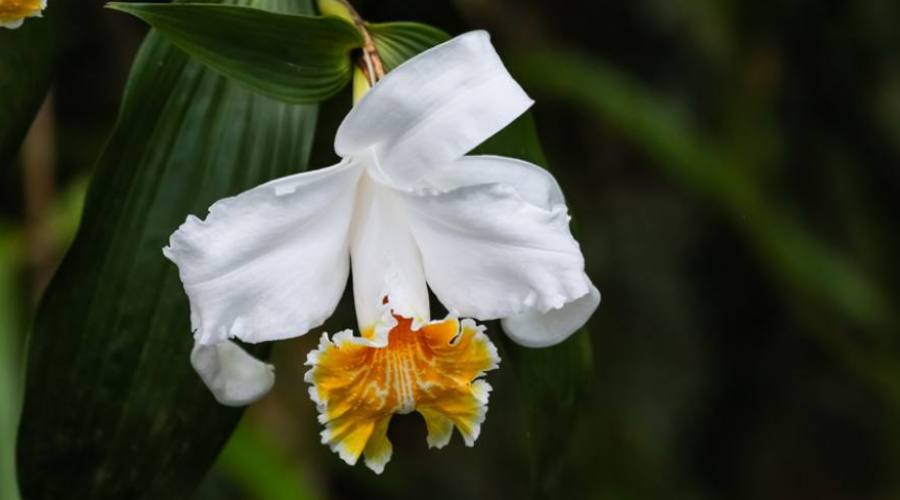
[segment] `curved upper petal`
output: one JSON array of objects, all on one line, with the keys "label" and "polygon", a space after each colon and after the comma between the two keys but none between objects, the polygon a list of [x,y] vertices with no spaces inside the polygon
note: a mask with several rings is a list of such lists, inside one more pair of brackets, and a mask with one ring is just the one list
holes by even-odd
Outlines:
[{"label": "curved upper petal", "polygon": [[553,345],[563,341],[584,325],[599,305],[601,298],[599,290],[591,284],[589,293],[580,298],[568,303],[561,308],[542,313],[538,312],[530,312],[505,318],[501,322],[503,329],[510,338],[517,343],[529,347],[538,348]]},{"label": "curved upper petal", "polygon": [[277,179],[230,198],[222,199],[212,205],[205,221],[192,216],[170,237],[170,244],[162,252],[178,266],[182,282],[190,300],[192,325],[198,344],[213,345],[233,336],[249,342],[273,340],[301,335],[324,322],[332,313],[345,287],[349,271],[349,231],[357,182],[362,171],[359,165],[346,161],[332,167]]},{"label": "curved upper petal", "polygon": [[[584,271],[584,260],[578,244],[571,235],[568,225],[569,219],[565,206],[558,203],[549,208],[530,202],[546,197],[520,194],[513,185],[530,185],[530,181],[512,182],[508,184],[489,183],[467,185],[448,191],[399,192],[407,207],[413,234],[422,254],[427,282],[443,304],[461,315],[484,320],[502,318],[533,312],[543,313],[560,308],[590,293],[591,283]],[[533,176],[534,172],[522,167],[517,170],[521,176]]]},{"label": "curved upper petal", "polygon": [[351,230],[351,254],[354,300],[357,316],[361,331],[371,328],[384,317],[383,298],[389,297],[390,308],[398,315],[426,322],[430,319],[429,312],[428,295],[421,256],[410,231],[408,220],[400,201],[392,190],[380,185],[364,176],[360,183],[356,212]]},{"label": "curved upper petal", "polygon": [[369,91],[347,116],[336,133],[335,150],[343,158],[373,149],[382,174],[393,182],[407,185],[419,179],[431,168],[457,159],[503,128],[530,107],[533,102],[509,74],[490,42],[489,36],[484,30],[464,34],[415,56],[389,73]]}]

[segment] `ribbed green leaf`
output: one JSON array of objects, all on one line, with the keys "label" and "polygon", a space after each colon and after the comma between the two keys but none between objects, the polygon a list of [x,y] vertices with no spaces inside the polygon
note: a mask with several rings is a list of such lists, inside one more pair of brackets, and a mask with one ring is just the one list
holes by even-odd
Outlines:
[{"label": "ribbed green leaf", "polygon": [[55,51],[56,35],[54,12],[49,12],[45,18],[28,18],[23,26],[15,30],[0,28],[0,168],[9,167],[23,139],[49,88]]},{"label": "ribbed green leaf", "polygon": [[282,101],[299,104],[319,102],[335,94],[349,81],[351,74],[350,52],[362,44],[361,36],[353,25],[339,18],[277,13],[249,7],[200,3],[155,4],[131,3],[109,3],[108,7],[135,15],[150,24],[177,46],[208,66],[247,85],[258,92]]},{"label": "ribbed green leaf", "polygon": [[[523,402],[527,408],[525,415],[531,455],[532,477],[535,498],[555,498],[568,449],[571,430],[578,413],[579,401],[591,377],[592,365],[592,351],[590,338],[586,326],[559,345],[540,349],[523,348],[501,335],[504,361],[515,370]],[[474,154],[493,154],[522,159],[546,167],[547,163],[541,148],[532,116],[528,112],[476,149]]]},{"label": "ribbed green leaf", "polygon": [[394,69],[406,60],[419,53],[450,39],[449,35],[441,30],[424,24],[412,22],[369,23],[367,27],[372,37],[386,70]]},{"label": "ribbed green leaf", "polygon": [[[189,497],[232,431],[241,411],[218,405],[192,369],[188,361],[192,344],[188,305],[175,268],[160,253],[169,235],[189,213],[203,215],[212,201],[306,167],[317,116],[317,107],[285,104],[259,95],[195,62],[156,33],[150,33],[133,66],[118,123],[97,165],[78,235],[41,303],[30,341],[25,399],[18,446],[19,480],[25,499],[173,499]],[[252,0],[256,6],[311,12],[309,2]]]}]

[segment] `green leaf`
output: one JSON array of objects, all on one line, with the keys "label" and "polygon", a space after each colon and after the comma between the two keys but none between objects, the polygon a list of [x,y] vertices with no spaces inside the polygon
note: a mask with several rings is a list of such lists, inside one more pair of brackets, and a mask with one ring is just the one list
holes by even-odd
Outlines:
[{"label": "green leaf", "polygon": [[44,18],[28,18],[23,26],[14,30],[0,28],[0,156],[0,168],[5,168],[11,164],[20,147],[21,143],[49,88],[52,74],[56,40],[55,9],[50,9]]},{"label": "green leaf", "polygon": [[[531,459],[531,474],[535,498],[557,498],[569,447],[569,440],[579,408],[579,402],[592,375],[592,349],[587,327],[583,327],[563,343],[547,348],[535,349],[519,346],[504,336],[500,336],[505,365],[513,367],[526,409],[528,436]],[[477,148],[472,154],[492,154],[517,158],[546,167],[547,162],[542,150],[531,113],[527,113]]]},{"label": "green leaf", "polygon": [[586,327],[581,329],[561,344],[539,349],[528,348],[517,345],[504,336],[503,351],[507,362],[513,366],[527,412],[527,436],[530,444],[531,476],[534,498],[557,499],[564,480],[563,474],[568,460],[572,434],[575,427],[581,401],[592,376],[593,360],[590,336]]},{"label": "green leaf", "polygon": [[155,28],[171,42],[214,70],[239,81],[260,93],[282,101],[299,104],[319,102],[333,95],[349,82],[352,72],[350,52],[362,44],[362,37],[353,25],[339,18],[278,13],[249,7],[200,3],[151,4],[139,3],[108,3],[108,7],[135,15]]},{"label": "green leaf", "polygon": [[408,59],[429,48],[449,40],[449,35],[441,30],[424,24],[412,22],[369,23],[367,27],[372,37],[386,70],[392,70]]},{"label": "green leaf", "polygon": [[[175,267],[162,257],[161,249],[187,214],[203,215],[212,202],[271,179],[306,168],[317,118],[317,106],[288,105],[257,94],[195,62],[156,33],[151,32],[135,60],[118,123],[96,167],[77,237],[43,298],[32,332],[28,357],[26,392],[18,446],[18,470],[23,497],[30,499],[174,499],[190,497],[235,426],[242,410],[219,406],[189,365],[191,339],[188,304]],[[286,5],[305,13],[312,10],[308,2],[253,1],[262,7]]]}]

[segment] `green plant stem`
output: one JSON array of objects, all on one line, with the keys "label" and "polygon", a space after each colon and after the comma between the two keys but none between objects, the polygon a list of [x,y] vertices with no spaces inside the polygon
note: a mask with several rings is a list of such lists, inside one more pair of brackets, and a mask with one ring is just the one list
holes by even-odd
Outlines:
[{"label": "green plant stem", "polygon": [[368,29],[367,23],[347,0],[318,0],[319,11],[324,15],[333,15],[351,21],[363,37],[362,53],[358,63],[368,81],[370,87],[383,78],[386,72],[381,57],[371,34]]}]

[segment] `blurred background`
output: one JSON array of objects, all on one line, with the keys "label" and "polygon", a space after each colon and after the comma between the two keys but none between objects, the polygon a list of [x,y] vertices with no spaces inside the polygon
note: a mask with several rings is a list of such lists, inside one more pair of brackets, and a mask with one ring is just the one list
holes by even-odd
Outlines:
[{"label": "blurred background", "polygon": [[[368,21],[416,20],[456,34],[475,28],[487,28],[514,75],[537,102],[533,112],[549,164],[566,194],[590,273],[605,299],[590,323],[594,370],[573,422],[560,422],[569,441],[557,490],[559,497],[610,499],[900,499],[900,323],[895,305],[900,287],[900,172],[900,3],[890,0],[827,1],[652,0],[576,2],[473,0],[418,2],[363,0],[354,2]],[[144,24],[90,0],[70,10],[53,88],[12,168],[0,168],[0,386],[2,447],[13,441],[25,327],[42,290],[75,232],[87,180],[112,126],[132,58],[146,31]],[[465,448],[458,436],[441,452],[426,450],[422,419],[412,415],[395,418],[390,432],[395,456],[380,478],[361,466],[348,467],[319,442],[314,406],[307,397],[302,363],[318,334],[277,344],[272,355],[280,375],[274,392],[252,407],[196,495],[196,499],[513,498],[531,496],[520,412],[523,387],[503,368],[487,376],[494,389],[487,421],[475,449]],[[353,323],[349,304],[326,327],[330,332]],[[338,116],[322,124],[323,147],[328,147]]]}]

